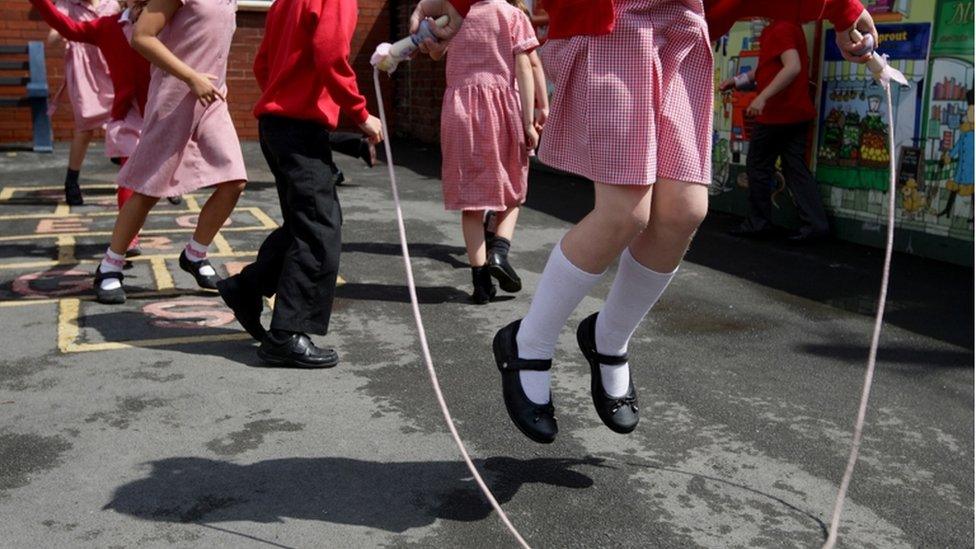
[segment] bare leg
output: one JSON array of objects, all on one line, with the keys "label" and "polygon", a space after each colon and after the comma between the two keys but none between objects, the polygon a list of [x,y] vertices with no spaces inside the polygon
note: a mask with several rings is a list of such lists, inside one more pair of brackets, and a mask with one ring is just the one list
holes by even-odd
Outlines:
[{"label": "bare leg", "polygon": [[515,228],[520,211],[520,207],[516,206],[508,209],[503,212],[496,212],[496,227],[495,231],[496,235],[511,241],[514,234]]},{"label": "bare leg", "polygon": [[85,157],[90,143],[93,137],[93,133],[90,129],[85,131],[74,131],[69,153],[68,169],[78,171],[81,169]]},{"label": "bare leg", "polygon": [[595,208],[565,235],[562,241],[562,250],[566,257],[573,265],[586,272],[595,274],[604,272],[628,245],[647,225],[651,209],[652,189],[656,186],[640,186],[595,184]]},{"label": "bare leg", "polygon": [[668,273],[674,271],[682,259],[698,227],[707,214],[708,206],[707,187],[703,185],[662,179],[654,185],[652,209],[648,226],[634,238],[629,247],[632,255],[639,263],[652,270],[661,273]]},{"label": "bare leg", "polygon": [[194,232],[193,239],[200,244],[209,245],[228,218],[235,207],[241,194],[245,187],[246,181],[232,181],[217,185],[215,189],[202,208],[198,218],[197,226]]},{"label": "bare leg", "polygon": [[462,231],[467,251],[469,262],[472,267],[480,267],[486,264],[486,248],[484,236],[483,223],[484,212],[479,210],[464,210],[462,213]]},{"label": "bare leg", "polygon": [[158,202],[159,198],[145,195],[138,193],[133,193],[120,210],[114,227],[110,245],[110,249],[117,254],[124,254],[133,240],[142,228],[150,210]]}]

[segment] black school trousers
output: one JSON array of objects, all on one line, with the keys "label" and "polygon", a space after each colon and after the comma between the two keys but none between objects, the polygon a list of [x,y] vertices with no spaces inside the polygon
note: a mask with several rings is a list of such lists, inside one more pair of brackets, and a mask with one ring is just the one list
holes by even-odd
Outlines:
[{"label": "black school trousers", "polygon": [[259,136],[261,148],[275,180],[284,223],[267,237],[260,247],[256,261],[241,270],[241,280],[246,286],[268,297],[275,295],[275,305],[271,325],[273,329],[322,335],[327,334],[338,273],[341,244],[342,213],[331,169],[332,158],[328,128],[315,122],[266,115],[259,118]]}]

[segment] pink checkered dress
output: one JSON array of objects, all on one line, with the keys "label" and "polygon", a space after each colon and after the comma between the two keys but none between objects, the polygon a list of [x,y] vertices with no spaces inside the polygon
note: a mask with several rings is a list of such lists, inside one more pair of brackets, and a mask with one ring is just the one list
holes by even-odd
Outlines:
[{"label": "pink checkered dress", "polygon": [[710,182],[713,90],[712,73],[713,61],[701,0],[615,0],[616,22],[614,32],[605,36],[584,36],[551,41],[540,51],[547,74],[553,79],[555,87],[550,116],[542,136],[540,160],[552,166],[606,184],[648,185],[662,178],[705,184]]},{"label": "pink checkered dress", "polygon": [[441,117],[442,181],[445,208],[449,210],[503,210],[523,203],[526,195],[529,159],[521,120],[522,116],[515,80],[515,56],[539,46],[530,22],[522,12],[501,0],[485,0],[472,6],[459,33],[451,40],[446,69],[447,86],[443,100]]}]

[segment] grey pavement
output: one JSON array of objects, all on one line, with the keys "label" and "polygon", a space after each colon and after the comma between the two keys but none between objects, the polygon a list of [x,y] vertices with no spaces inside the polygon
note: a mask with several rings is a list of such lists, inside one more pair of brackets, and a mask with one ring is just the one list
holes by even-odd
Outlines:
[{"label": "grey pavement", "polygon": [[[93,304],[87,276],[107,242],[115,168],[93,151],[82,175],[90,205],[65,211],[54,202],[63,175],[64,145],[54,155],[0,152],[0,200],[0,547],[514,547],[459,459],[433,398],[412,323],[385,169],[338,157],[350,181],[340,192],[345,215],[342,276],[330,334],[318,342],[337,348],[343,362],[332,370],[300,371],[264,367],[214,294],[199,292],[173,259],[184,241],[193,206],[161,204],[149,223],[149,258],[136,260],[127,283],[137,295],[122,307]],[[670,289],[639,330],[630,348],[644,418],[635,434],[621,437],[602,426],[588,399],[588,369],[575,346],[574,325],[601,306],[611,275],[583,302],[560,337],[554,372],[554,397],[561,431],[555,444],[540,447],[519,435],[504,411],[488,344],[496,329],[525,313],[550,248],[592,202],[590,183],[540,170],[533,171],[529,203],[521,217],[512,254],[527,290],[479,308],[466,302],[469,280],[457,215],[441,208],[437,150],[395,142],[407,227],[433,357],[458,427],[478,466],[513,521],[534,547],[819,547],[847,454],[864,368],[880,269],[880,251],[836,242],[801,249],[726,237],[736,219],[711,215]],[[973,270],[900,255],[895,259],[892,299],[861,453],[840,532],[843,547],[971,547],[973,543]],[[254,143],[244,145],[252,183],[223,234],[226,245],[215,263],[233,269],[253,257],[270,219],[280,220],[274,186]]]}]

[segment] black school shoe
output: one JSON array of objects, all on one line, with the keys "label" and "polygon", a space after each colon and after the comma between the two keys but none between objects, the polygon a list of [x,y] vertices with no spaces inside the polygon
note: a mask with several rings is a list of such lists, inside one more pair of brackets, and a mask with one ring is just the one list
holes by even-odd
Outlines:
[{"label": "black school shoe", "polygon": [[508,260],[507,254],[498,252],[493,249],[488,252],[487,265],[490,275],[497,280],[500,288],[504,291],[510,293],[514,293],[519,292],[522,288],[522,281]]},{"label": "black school shoe", "polygon": [[338,354],[332,349],[322,349],[316,346],[307,335],[295,332],[281,342],[274,339],[270,333],[266,335],[257,351],[258,356],[270,365],[299,368],[329,368],[338,365]]},{"label": "black school shoe", "polygon": [[473,291],[471,297],[472,303],[480,305],[489,303],[496,296],[496,288],[492,280],[488,267],[487,266],[475,267],[471,267]]},{"label": "black school shoe", "polygon": [[115,279],[122,283],[124,276],[122,272],[110,272],[102,273],[99,266],[95,271],[93,284],[97,302],[104,304],[123,304],[126,300],[126,295],[124,289],[120,284],[119,288],[108,290],[102,289],[101,282],[108,279]]},{"label": "black school shoe", "polygon": [[493,341],[493,351],[497,367],[501,373],[503,398],[510,419],[525,436],[538,443],[552,443],[555,439],[558,429],[550,394],[550,403],[543,405],[535,404],[525,394],[520,381],[519,371],[524,370],[546,371],[551,369],[552,360],[530,360],[518,358],[518,351],[516,337],[521,319],[508,325],[497,332]]},{"label": "black school shoe", "polygon": [[65,182],[65,199],[67,204],[73,206],[79,206],[84,204],[82,192],[80,186],[77,182],[69,183],[71,182]]},{"label": "black school shoe", "polygon": [[191,261],[186,255],[185,249],[179,257],[179,264],[180,268],[194,277],[199,287],[212,290],[217,289],[217,283],[222,279],[217,275],[205,275],[200,273],[200,269],[205,266],[211,266],[208,260],[204,259],[199,261]]},{"label": "black school shoe", "polygon": [[615,432],[625,434],[632,432],[636,427],[639,420],[636,391],[631,379],[627,394],[621,397],[614,397],[607,394],[604,389],[600,369],[600,364],[609,365],[621,365],[628,362],[628,355],[616,356],[609,356],[598,353],[596,349],[595,338],[595,325],[598,313],[594,313],[581,322],[577,331],[577,341],[584,356],[589,363],[591,372],[591,392],[593,403],[600,418],[606,426]]},{"label": "black school shoe", "polygon": [[267,332],[261,323],[261,315],[263,308],[263,300],[260,293],[251,291],[242,283],[238,274],[234,276],[218,281],[216,285],[221,298],[232,311],[239,324],[256,340],[261,342],[267,337]]}]

